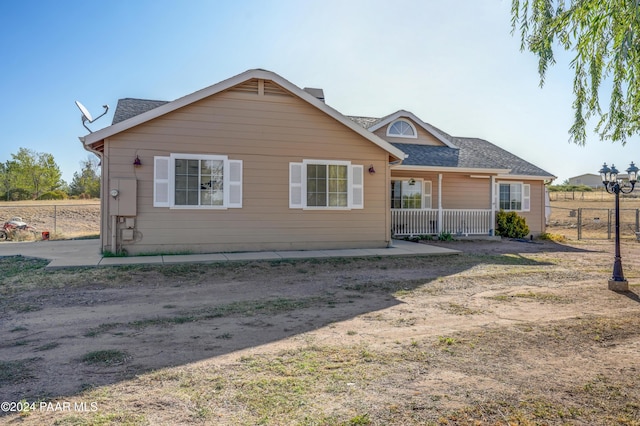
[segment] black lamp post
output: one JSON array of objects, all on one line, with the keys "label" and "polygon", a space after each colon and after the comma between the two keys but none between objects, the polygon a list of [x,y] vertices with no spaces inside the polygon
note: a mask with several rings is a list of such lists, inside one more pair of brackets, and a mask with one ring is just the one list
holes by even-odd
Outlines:
[{"label": "black lamp post", "polygon": [[624,183],[618,179],[618,171],[612,163],[611,169],[605,163],[599,172],[601,176],[603,184],[607,192],[615,195],[615,258],[612,277],[608,282],[608,289],[615,291],[629,291],[628,282],[624,277],[622,266],[620,251],[620,232],[619,225],[620,221],[619,194],[622,193],[627,194],[632,192],[636,183],[639,169],[631,162],[630,166],[626,171],[628,174],[628,182]]}]

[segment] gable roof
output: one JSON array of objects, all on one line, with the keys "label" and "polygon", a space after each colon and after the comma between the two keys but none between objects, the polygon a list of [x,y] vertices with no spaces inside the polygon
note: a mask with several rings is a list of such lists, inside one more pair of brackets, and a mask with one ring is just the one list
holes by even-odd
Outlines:
[{"label": "gable roof", "polygon": [[[401,160],[407,157],[402,151],[388,142],[368,131],[312,95],[275,73],[260,69],[252,69],[220,82],[170,102],[142,100],[141,104],[130,98],[124,102],[122,112],[114,114],[114,121],[112,125],[80,138],[86,147],[90,147],[93,143],[98,143],[109,137],[161,116],[252,79],[261,79],[271,81],[333,118],[386,151],[394,157]],[[134,115],[137,111],[145,111]],[[116,116],[121,120],[116,122]]]},{"label": "gable roof", "polygon": [[370,122],[364,117],[357,117],[357,123],[361,125],[365,124],[367,129],[372,132],[374,132],[384,126],[387,125],[400,118],[408,118],[438,139],[446,146],[452,148],[456,148],[450,136],[431,125],[421,120],[414,114],[405,110],[400,110],[382,118],[376,119],[368,119],[371,120],[375,120]]}]

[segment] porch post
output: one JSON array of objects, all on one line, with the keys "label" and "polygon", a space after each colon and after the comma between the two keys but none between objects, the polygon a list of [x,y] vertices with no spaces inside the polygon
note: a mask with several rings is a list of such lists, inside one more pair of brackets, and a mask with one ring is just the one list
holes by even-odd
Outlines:
[{"label": "porch post", "polygon": [[496,199],[495,186],[496,188],[495,181],[495,176],[491,176],[490,185],[490,192],[491,200],[490,198],[491,212],[491,222],[489,227],[490,231],[490,237],[495,235],[496,211],[496,202],[495,204]]},{"label": "porch post", "polygon": [[443,232],[443,220],[442,197],[442,182],[443,176],[440,172],[440,174],[438,174],[438,230],[437,228],[438,234],[439,234]]}]

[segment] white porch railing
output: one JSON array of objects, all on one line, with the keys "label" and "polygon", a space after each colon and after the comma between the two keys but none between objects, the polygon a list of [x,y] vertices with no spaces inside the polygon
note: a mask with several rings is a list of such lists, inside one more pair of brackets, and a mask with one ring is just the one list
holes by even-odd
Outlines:
[{"label": "white porch railing", "polygon": [[[488,235],[494,227],[491,221],[491,210],[477,209],[443,209],[440,211],[436,209],[391,209],[392,219],[392,231],[394,235],[402,236],[407,235],[433,235],[445,232],[455,235]],[[438,225],[441,220],[441,226]]]}]

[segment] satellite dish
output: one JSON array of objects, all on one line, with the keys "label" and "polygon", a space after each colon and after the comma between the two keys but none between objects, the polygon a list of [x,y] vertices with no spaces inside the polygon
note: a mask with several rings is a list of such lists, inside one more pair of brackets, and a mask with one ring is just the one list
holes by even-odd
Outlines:
[{"label": "satellite dish", "polygon": [[108,112],[109,106],[107,105],[103,105],[103,108],[105,108],[105,111],[99,116],[94,119],[93,119],[91,115],[87,109],[81,102],[77,101],[74,102],[82,114],[82,123],[85,128],[92,134],[92,130],[87,127],[85,123],[87,122],[92,123],[98,119],[103,116]]},{"label": "satellite dish", "polygon": [[83,121],[88,121],[91,123],[93,120],[91,115],[84,105],[80,102],[79,101],[75,101],[76,106],[78,107],[81,112],[83,116]]}]

